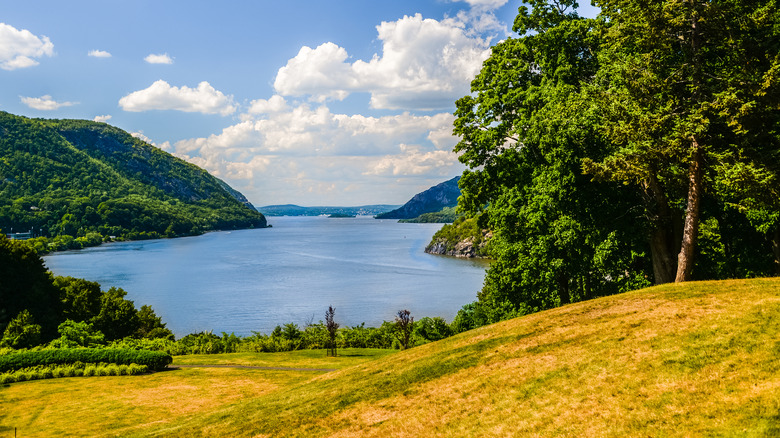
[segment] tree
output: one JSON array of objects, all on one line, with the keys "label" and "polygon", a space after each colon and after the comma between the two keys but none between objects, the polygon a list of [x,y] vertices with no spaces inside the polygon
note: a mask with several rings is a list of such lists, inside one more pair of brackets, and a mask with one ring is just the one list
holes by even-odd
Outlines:
[{"label": "tree", "polygon": [[393,329],[394,335],[398,341],[402,349],[407,349],[411,346],[412,334],[414,327],[414,320],[409,310],[399,310],[395,319]]},{"label": "tree", "polygon": [[645,193],[645,210],[654,230],[651,243],[656,283],[688,281],[692,278],[705,198],[715,187],[714,182],[742,166],[764,171],[767,163],[776,163],[779,149],[777,131],[780,120],[778,109],[780,69],[780,36],[776,0],[668,0],[651,2],[640,0],[596,0],[606,24],[598,57],[599,69],[589,93],[603,114],[603,132],[615,146],[606,158],[585,161],[585,170],[598,177],[635,185]]},{"label": "tree", "polygon": [[98,315],[93,317],[91,321],[98,330],[104,333],[107,341],[111,341],[120,339],[131,336],[138,330],[139,324],[138,316],[133,302],[124,298],[128,293],[120,288],[113,287],[102,294],[100,311]]},{"label": "tree", "polygon": [[13,319],[9,323],[6,328],[0,341],[0,346],[4,347],[8,347],[16,349],[33,347],[41,343],[41,334],[42,330],[40,325],[35,324],[33,317],[28,310],[23,310]]},{"label": "tree", "polygon": [[472,83],[472,94],[458,100],[454,133],[462,138],[455,148],[461,161],[469,167],[461,179],[462,195],[459,206],[473,214],[486,210],[482,226],[494,231],[491,254],[495,260],[488,272],[485,285],[478,295],[481,314],[491,322],[572,302],[647,285],[647,268],[643,258],[646,243],[637,237],[644,234],[644,224],[635,207],[638,201],[634,191],[611,181],[594,181],[582,172],[582,159],[601,155],[609,147],[597,128],[598,114],[579,98],[581,91],[598,69],[599,34],[603,22],[580,18],[573,10],[577,2],[532,0],[520,8],[513,29],[521,35],[498,43]]},{"label": "tree", "polygon": [[0,331],[4,331],[11,320],[19,315],[23,311],[27,311],[40,326],[42,342],[46,342],[56,337],[57,326],[61,321],[58,289],[53,286],[51,276],[47,271],[43,261],[33,250],[20,242],[9,240],[4,233],[0,233]]},{"label": "tree", "polygon": [[325,324],[328,334],[329,340],[327,356],[328,355],[335,357],[336,355],[336,337],[339,324],[334,321],[335,309],[330,305],[325,314]]},{"label": "tree", "polygon": [[60,277],[54,277],[54,285],[59,289],[64,318],[77,322],[86,321],[99,314],[101,307],[101,302],[102,292],[99,283],[71,277]]},{"label": "tree", "polygon": [[95,329],[92,324],[83,321],[79,322],[67,320],[59,325],[58,330],[60,334],[60,338],[54,340],[51,344],[59,348],[88,347],[95,347],[105,344],[105,339],[103,333]]},{"label": "tree", "polygon": [[137,337],[142,338],[153,339],[160,338],[173,340],[175,335],[167,328],[161,317],[157,316],[151,306],[147,305],[143,305],[137,312],[138,324],[138,328],[134,334]]}]

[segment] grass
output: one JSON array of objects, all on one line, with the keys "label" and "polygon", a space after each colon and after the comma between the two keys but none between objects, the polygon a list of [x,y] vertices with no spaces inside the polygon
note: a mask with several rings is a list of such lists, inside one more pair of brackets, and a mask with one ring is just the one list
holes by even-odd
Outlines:
[{"label": "grass", "polygon": [[780,435],[780,279],[762,279],[667,285],[568,306],[489,326],[403,352],[331,359],[316,352],[264,355],[229,355],[176,358],[174,364],[186,361],[317,368],[339,368],[331,373],[210,368],[191,368],[139,377],[106,377],[91,379],[63,379],[15,384],[0,389],[0,424],[19,427],[26,436],[40,435],[265,436],[768,436]]}]

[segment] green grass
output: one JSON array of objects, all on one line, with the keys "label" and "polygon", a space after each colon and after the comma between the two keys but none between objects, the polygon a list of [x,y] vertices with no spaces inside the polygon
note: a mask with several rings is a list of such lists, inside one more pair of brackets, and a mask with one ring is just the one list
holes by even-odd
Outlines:
[{"label": "green grass", "polygon": [[188,368],[146,376],[61,379],[13,384],[0,389],[0,426],[20,428],[24,436],[79,435],[209,436],[730,436],[760,437],[780,435],[780,279],[760,279],[667,285],[567,306],[490,326],[401,352],[354,350],[339,358],[325,358],[323,352],[175,357],[174,363],[215,363],[300,368],[338,368],[334,373],[213,368]]},{"label": "green grass", "polygon": [[393,354],[397,350],[345,348],[337,350],[337,357],[326,357],[326,350],[303,350],[281,353],[243,353],[208,355],[193,355],[175,356],[172,366],[181,365],[227,365],[298,368],[329,369],[338,369],[381,358]]}]

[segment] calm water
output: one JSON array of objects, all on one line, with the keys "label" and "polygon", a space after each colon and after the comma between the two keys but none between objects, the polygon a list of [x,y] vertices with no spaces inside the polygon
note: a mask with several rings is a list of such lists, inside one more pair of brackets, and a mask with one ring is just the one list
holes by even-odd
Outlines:
[{"label": "calm water", "polygon": [[137,305],[150,304],[178,337],[195,331],[209,330],[247,335],[254,331],[270,333],[276,325],[293,322],[300,326],[323,319],[328,305],[336,307],[336,321],[343,325],[378,326],[384,320],[392,320],[399,309],[409,309],[417,319],[423,316],[440,316],[450,321],[464,304],[474,301],[483,281],[486,265],[481,262],[429,255],[422,251],[440,224],[400,224],[393,220],[378,220],[368,217],[333,219],[322,217],[270,217],[273,228],[210,233],[203,236],[149,241],[112,243],[79,251],[56,253],[45,257],[46,266],[57,275],[67,275],[99,282],[104,290],[114,286],[123,288]]}]

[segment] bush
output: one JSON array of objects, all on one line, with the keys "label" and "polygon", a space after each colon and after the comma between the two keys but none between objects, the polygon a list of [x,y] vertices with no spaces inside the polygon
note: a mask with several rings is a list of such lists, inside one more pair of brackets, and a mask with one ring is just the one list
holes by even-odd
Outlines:
[{"label": "bush", "polygon": [[129,364],[134,363],[148,366],[151,370],[159,370],[163,369],[172,362],[172,357],[166,353],[142,350],[102,349],[51,349],[53,350],[22,351],[11,354],[0,356],[0,373],[15,370],[43,365],[67,364],[81,362],[92,364],[99,363]]}]

